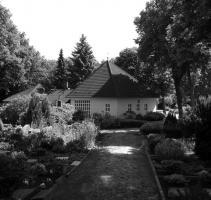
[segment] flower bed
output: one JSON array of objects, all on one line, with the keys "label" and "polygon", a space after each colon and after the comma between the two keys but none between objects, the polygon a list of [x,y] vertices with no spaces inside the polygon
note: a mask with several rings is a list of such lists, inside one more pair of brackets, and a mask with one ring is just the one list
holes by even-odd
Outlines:
[{"label": "flower bed", "polygon": [[211,198],[209,192],[211,188],[211,165],[200,160],[194,155],[185,154],[189,150],[192,145],[187,145],[188,147],[183,146],[188,143],[180,140],[172,139],[167,139],[163,136],[159,134],[152,134],[148,136],[148,151],[149,149],[151,159],[157,174],[162,187],[163,192],[168,200],[180,200],[187,199],[196,200],[194,199],[207,200]]},{"label": "flower bed", "polygon": [[5,130],[1,133],[0,142],[0,198],[9,199],[14,190],[21,188],[38,188],[37,191],[51,187],[56,182],[58,178],[72,169],[71,163],[74,161],[80,161],[87,155],[90,149],[94,147],[95,138],[97,134],[97,130],[94,124],[91,122],[86,121],[81,123],[75,123],[71,125],[67,125],[55,124],[51,127],[47,127],[42,130],[34,129],[26,129],[18,128]]}]

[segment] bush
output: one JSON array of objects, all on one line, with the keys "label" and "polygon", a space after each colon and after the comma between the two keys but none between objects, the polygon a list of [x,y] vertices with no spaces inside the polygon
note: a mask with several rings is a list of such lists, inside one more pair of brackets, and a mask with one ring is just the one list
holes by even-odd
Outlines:
[{"label": "bush", "polygon": [[144,115],[144,120],[151,121],[160,121],[164,119],[165,117],[165,115],[161,113],[157,112],[149,112]]},{"label": "bush", "polygon": [[136,117],[136,113],[133,111],[128,111],[123,114],[123,115],[125,119],[135,119]]},{"label": "bush", "polygon": [[73,113],[73,117],[72,120],[75,121],[83,121],[85,118],[85,113],[81,110],[77,110],[77,111]]},{"label": "bush", "polygon": [[164,160],[162,161],[161,162],[162,166],[169,174],[176,173],[182,173],[184,168],[185,168],[184,166],[184,162],[179,160]]},{"label": "bush", "polygon": [[143,120],[144,118],[141,114],[137,114],[136,116],[136,120]]},{"label": "bush", "polygon": [[26,111],[28,107],[30,99],[29,97],[25,96],[20,96],[14,99],[10,102],[1,108],[0,115],[0,116],[4,122],[5,123],[10,123],[14,125],[18,123],[19,122],[19,118],[20,114]]},{"label": "bush", "polygon": [[23,159],[19,159],[13,158],[11,156],[3,154],[0,154],[0,172],[1,176],[0,185],[0,194],[7,195],[8,195],[16,188],[21,184],[24,178],[24,161]]},{"label": "bush", "polygon": [[196,153],[201,159],[210,160],[211,150],[211,107],[211,98],[202,98],[198,100],[198,101],[194,112],[199,119],[198,120],[196,123],[196,140],[195,151]]},{"label": "bush", "polygon": [[199,119],[194,113],[195,112],[191,110],[187,112],[186,112],[182,118],[178,122],[178,124],[182,133],[182,136],[186,138],[196,137],[195,136],[197,128],[197,126]]},{"label": "bush", "polygon": [[149,134],[148,137],[148,142],[150,153],[154,154],[155,152],[154,153],[155,146],[159,143],[164,140],[164,136],[159,134]]},{"label": "bush", "polygon": [[[27,116],[30,123],[32,123],[32,125],[34,128],[38,128],[43,126],[47,126],[48,121],[49,123],[50,115],[50,105],[48,101],[47,97],[45,94],[41,94],[36,93],[32,94],[32,97],[29,103],[29,106],[26,115]],[[27,123],[28,125],[28,120]]]},{"label": "bush", "polygon": [[173,186],[185,186],[188,182],[187,180],[183,175],[179,174],[170,174],[172,175],[167,175],[163,177],[163,179],[168,185]]},{"label": "bush", "polygon": [[57,123],[70,124],[68,125],[72,124],[72,120],[74,111],[75,111],[74,106],[73,106],[69,104],[64,104],[63,102],[62,107],[53,106],[51,109],[50,117],[52,121],[52,125],[53,123]]},{"label": "bush", "polygon": [[152,133],[159,134],[163,132],[163,121],[157,121],[153,122],[148,122],[142,125],[140,129],[140,132],[146,135]]},{"label": "bush", "polygon": [[101,127],[102,129],[106,129],[119,128],[120,126],[119,119],[115,118],[117,117],[112,116],[108,113],[106,113],[103,117],[102,124],[101,122]]},{"label": "bush", "polygon": [[30,169],[32,174],[38,176],[42,176],[47,174],[47,171],[45,165],[40,163],[38,163],[34,164],[31,168],[32,169]]},{"label": "bush", "polygon": [[139,120],[133,119],[119,119],[118,123],[120,123],[118,125],[122,128],[133,128],[137,127],[137,128],[141,127],[144,123],[144,122]]},{"label": "bush", "polygon": [[166,137],[171,138],[180,138],[182,137],[182,133],[180,128],[179,125],[178,121],[176,117],[173,113],[169,112],[169,113],[165,120],[164,124],[163,131],[166,136]]},{"label": "bush", "polygon": [[170,139],[165,139],[165,140],[157,144],[157,146],[155,148],[155,154],[159,156],[162,160],[172,160],[170,159],[179,160],[184,160],[185,150],[181,143],[178,142],[174,140]]},{"label": "bush", "polygon": [[98,113],[93,113],[92,119],[93,117],[94,122],[97,126],[101,126],[101,125],[103,118],[102,114]]}]

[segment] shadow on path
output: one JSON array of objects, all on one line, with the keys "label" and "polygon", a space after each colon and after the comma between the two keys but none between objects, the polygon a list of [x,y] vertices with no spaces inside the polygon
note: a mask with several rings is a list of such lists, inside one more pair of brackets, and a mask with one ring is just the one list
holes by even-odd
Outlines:
[{"label": "shadow on path", "polygon": [[143,137],[134,133],[125,132],[104,133],[101,137],[101,141],[97,149],[93,150],[87,159],[79,166],[77,170],[72,173],[68,178],[64,177],[54,188],[49,196],[48,200],[139,200],[157,200],[158,198],[156,186],[146,156],[141,148]]}]

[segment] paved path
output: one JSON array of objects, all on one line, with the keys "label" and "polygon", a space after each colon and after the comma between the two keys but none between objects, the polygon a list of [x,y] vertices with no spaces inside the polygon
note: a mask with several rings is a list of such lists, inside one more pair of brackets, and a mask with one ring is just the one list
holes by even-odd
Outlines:
[{"label": "paved path", "polygon": [[94,150],[79,168],[67,178],[63,178],[59,184],[54,188],[48,199],[49,200],[155,200],[159,199],[158,196],[154,180],[146,157],[141,148],[143,138],[134,132],[124,131],[118,131],[114,132],[110,132],[102,134],[102,139],[99,145],[98,149]]}]

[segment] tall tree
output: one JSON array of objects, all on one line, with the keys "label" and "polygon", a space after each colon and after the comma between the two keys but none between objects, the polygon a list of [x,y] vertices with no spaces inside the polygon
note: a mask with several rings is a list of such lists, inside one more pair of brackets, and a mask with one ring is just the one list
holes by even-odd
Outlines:
[{"label": "tall tree", "polygon": [[82,81],[87,78],[93,70],[94,66],[94,61],[95,61],[91,46],[88,43],[86,38],[82,33],[82,35],[79,42],[76,45],[75,49],[72,53],[72,58],[73,66],[70,67],[70,71],[71,77],[70,76],[71,85],[74,87],[77,83]]},{"label": "tall tree", "polygon": [[120,52],[118,57],[116,57],[114,63],[129,73],[133,76],[136,77],[138,76],[139,66],[139,61],[138,59],[137,48],[135,47],[131,48],[127,48],[123,50]]},{"label": "tall tree", "polygon": [[[200,21],[207,29],[207,25],[208,7],[204,6],[204,4],[208,0],[203,0],[202,4],[199,3],[202,1],[168,0],[153,0],[146,4],[146,9],[140,13],[140,17],[136,18],[135,23],[139,36],[136,41],[139,45],[139,57],[145,62],[152,64],[157,67],[166,69],[170,69],[173,78],[176,91],[177,101],[180,118],[182,115],[182,107],[183,103],[182,84],[183,78],[188,75],[190,81],[190,74],[191,72],[195,73],[197,68],[204,66],[207,61],[203,56],[202,50],[204,49],[203,39],[207,31],[202,30],[196,26],[199,22],[198,18],[203,19]],[[199,33],[203,32],[204,34],[200,34],[199,38],[197,32]]]},{"label": "tall tree", "polygon": [[63,50],[61,49],[59,54],[59,58],[58,59],[57,64],[54,75],[54,84],[56,88],[60,89],[64,89],[66,88],[67,78],[67,71],[64,57],[63,56]]},{"label": "tall tree", "polygon": [[20,57],[19,59],[18,54],[20,50],[20,34],[11,20],[11,16],[8,10],[2,6],[0,4],[0,100],[4,99],[7,96],[14,93],[19,91],[25,85],[26,81],[24,76],[25,70],[24,72],[24,67],[22,63]]}]

